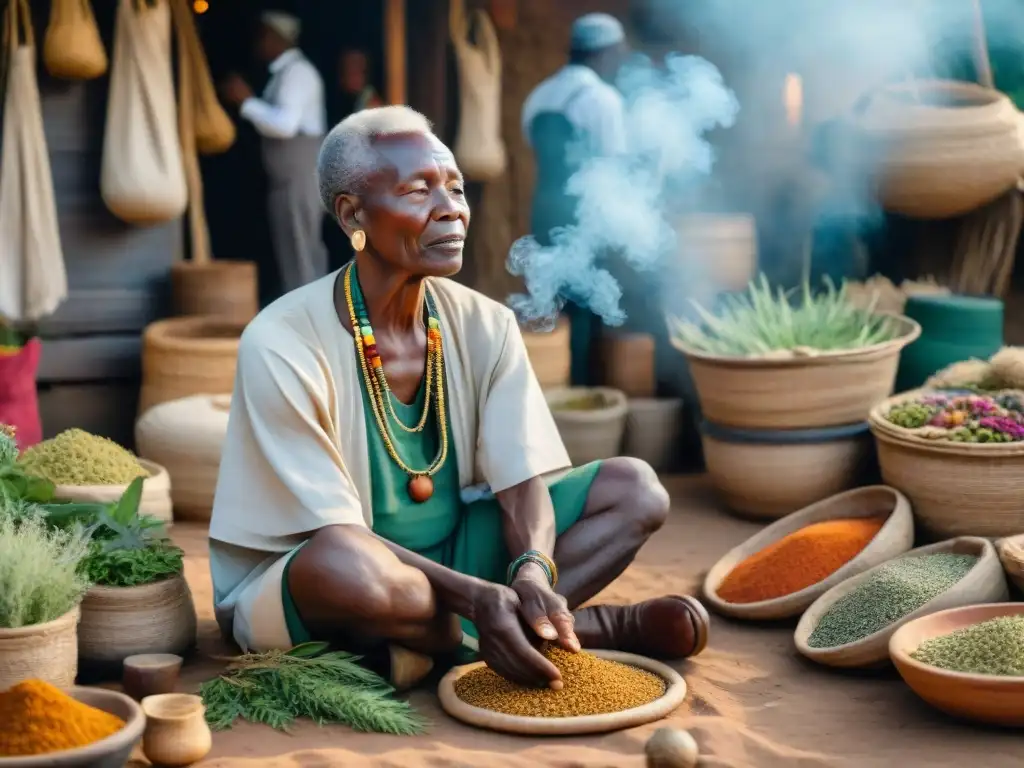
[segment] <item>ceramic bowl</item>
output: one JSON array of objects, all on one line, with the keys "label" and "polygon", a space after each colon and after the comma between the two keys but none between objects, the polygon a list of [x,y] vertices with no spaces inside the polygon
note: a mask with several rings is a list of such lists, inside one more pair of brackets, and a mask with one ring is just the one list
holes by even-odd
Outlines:
[{"label": "ceramic bowl", "polygon": [[1003,676],[954,672],[931,666],[915,660],[910,655],[925,641],[998,617],[1024,615],[1024,603],[991,603],[949,609],[921,617],[902,626],[889,640],[890,657],[905,682],[919,697],[936,708],[953,716],[995,725],[1017,727],[1024,726],[1024,676]]},{"label": "ceramic bowl", "polygon": [[138,701],[152,695],[171,693],[175,690],[183,660],[181,656],[167,653],[157,653],[153,654],[138,654],[124,658],[122,683],[126,694]]},{"label": "ceramic bowl", "polygon": [[113,735],[92,744],[75,749],[32,756],[0,758],[0,768],[124,768],[132,751],[143,735],[146,719],[140,706],[126,695],[111,690],[76,687],[67,691],[70,695],[83,704],[105,711],[118,717],[125,721],[125,726]]},{"label": "ceramic bowl", "polygon": [[1008,600],[1009,594],[1006,579],[993,544],[986,539],[975,537],[961,537],[914,549],[892,560],[943,553],[973,555],[979,560],[959,582],[887,627],[858,640],[834,647],[818,648],[809,646],[809,639],[821,619],[834,603],[872,578],[886,563],[881,564],[850,578],[831,588],[817,599],[800,618],[794,636],[794,642],[799,653],[814,662],[829,666],[848,668],[871,668],[888,666],[890,659],[888,650],[891,638],[899,628],[923,616],[956,607]]},{"label": "ceramic bowl", "polygon": [[[762,530],[724,555],[708,572],[703,587],[705,603],[718,614],[748,620],[771,620],[788,618],[800,615],[820,596],[845,580],[909,550],[913,542],[913,520],[909,503],[899,491],[886,486],[869,486],[838,494],[785,517]],[[743,604],[726,601],[718,595],[718,589],[727,576],[744,560],[791,534],[810,525],[838,519],[877,517],[887,518],[882,528],[860,553],[826,578],[797,592],[778,598]]]}]

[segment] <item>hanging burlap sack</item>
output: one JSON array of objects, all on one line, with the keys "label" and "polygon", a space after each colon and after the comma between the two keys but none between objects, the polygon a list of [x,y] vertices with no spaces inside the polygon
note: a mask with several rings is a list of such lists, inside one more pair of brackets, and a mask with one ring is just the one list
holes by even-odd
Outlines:
[{"label": "hanging burlap sack", "polygon": [[469,180],[486,181],[500,177],[506,168],[507,156],[501,132],[500,110],[502,65],[500,47],[495,30],[487,12],[476,10],[473,15],[480,45],[473,45],[469,40],[469,21],[465,14],[464,0],[453,0],[450,7],[450,34],[456,57],[458,73],[460,108],[459,124],[454,145],[454,154],[461,170]]},{"label": "hanging burlap sack", "polygon": [[105,74],[108,67],[108,59],[89,0],[52,0],[48,25],[44,39],[43,60],[48,73],[55,78],[82,80],[94,79]]},{"label": "hanging burlap sack", "polygon": [[51,170],[43,126],[41,105],[36,75],[36,53],[27,0],[10,0],[5,13],[4,57],[6,66],[6,89],[3,114],[2,157],[0,161],[0,316],[13,321],[34,321],[54,312],[67,295],[67,281],[58,227]]},{"label": "hanging burlap sack", "polygon": [[174,84],[171,61],[170,11],[166,0],[156,0],[153,5],[135,0],[119,0],[116,23],[100,183],[100,190],[105,204],[114,215],[128,223],[153,224],[173,220],[183,214],[189,201],[178,134]]},{"label": "hanging burlap sack", "polygon": [[236,139],[236,127],[218,99],[206,56],[196,28],[194,16],[186,0],[170,0],[176,30],[179,55],[179,112],[185,111],[180,99],[187,93],[190,100],[192,130],[194,134],[196,151],[204,155],[220,154],[230,148]]}]

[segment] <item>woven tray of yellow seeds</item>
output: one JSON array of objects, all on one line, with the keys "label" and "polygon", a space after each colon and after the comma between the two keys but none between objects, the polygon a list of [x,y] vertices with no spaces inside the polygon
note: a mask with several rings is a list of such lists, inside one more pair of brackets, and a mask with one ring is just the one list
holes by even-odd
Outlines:
[{"label": "woven tray of yellow seeds", "polygon": [[451,669],[441,681],[438,692],[440,703],[446,713],[463,722],[489,730],[532,735],[574,735],[622,730],[661,719],[677,708],[685,699],[687,688],[684,679],[672,668],[651,659],[622,652],[599,650],[571,653],[556,647],[546,647],[543,652],[561,672],[563,686],[560,690],[525,688],[503,678],[481,662]]}]

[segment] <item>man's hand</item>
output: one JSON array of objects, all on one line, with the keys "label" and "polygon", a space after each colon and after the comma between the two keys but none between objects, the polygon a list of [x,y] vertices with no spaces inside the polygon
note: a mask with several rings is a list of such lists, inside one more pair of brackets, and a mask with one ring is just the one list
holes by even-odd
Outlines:
[{"label": "man's hand", "polygon": [[236,73],[232,73],[222,81],[220,90],[223,99],[228,103],[236,106],[241,104],[247,99],[254,95],[252,89],[244,79]]},{"label": "man's hand", "polygon": [[519,613],[524,622],[542,639],[552,642],[557,642],[568,651],[575,652],[580,650],[580,644],[574,632],[574,619],[567,606],[565,599],[552,589],[542,568],[534,563],[526,563],[519,570],[511,586],[519,598],[520,604]]},{"label": "man's hand", "polygon": [[491,583],[474,597],[472,618],[478,631],[480,654],[489,667],[506,679],[527,687],[540,687],[547,686],[559,691],[562,686],[561,676],[557,668],[543,656],[531,641],[530,637],[533,633],[522,621],[522,606],[519,596],[514,589]]}]

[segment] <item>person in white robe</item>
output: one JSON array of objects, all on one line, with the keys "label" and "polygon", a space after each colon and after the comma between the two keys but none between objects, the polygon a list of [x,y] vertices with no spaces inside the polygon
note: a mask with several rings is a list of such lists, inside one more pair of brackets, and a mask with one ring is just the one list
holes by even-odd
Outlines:
[{"label": "person in white robe", "polygon": [[222,86],[225,99],[239,106],[239,115],[252,124],[261,137],[261,154],[268,181],[267,213],[273,248],[283,291],[287,292],[324,276],[328,268],[328,251],[321,237],[323,214],[315,183],[316,157],[326,131],[326,105],[323,78],[297,46],[301,28],[299,18],[279,11],[262,12],[257,48],[258,57],[267,64],[271,77],[259,98],[238,75],[231,75]]},{"label": "person in white robe", "polygon": [[[568,63],[537,86],[524,101],[521,118],[523,135],[534,154],[536,173],[531,216],[531,233],[540,245],[547,246],[558,229],[575,225],[578,199],[567,193],[567,184],[574,173],[590,158],[621,156],[627,149],[624,99],[612,83],[628,52],[624,28],[613,16],[603,13],[591,13],[578,18],[572,26]],[[575,302],[573,296],[567,296],[566,312],[570,320],[571,346],[571,379],[575,386],[593,385],[595,337],[600,332],[601,322],[584,304]]]},{"label": "person in white robe", "polygon": [[321,202],[352,242],[356,258],[342,269],[283,297],[260,313],[242,334],[233,399],[210,527],[210,559],[218,620],[225,634],[247,651],[282,649],[313,639],[336,643],[393,676],[396,649],[450,661],[477,653],[502,675],[523,684],[561,686],[558,670],[536,649],[543,638],[567,649],[614,648],[665,658],[697,654],[707,642],[708,616],[698,601],[688,596],[668,596],[629,606],[583,605],[621,574],[668,515],[669,496],[648,464],[622,457],[573,468],[527,355],[516,318],[508,308],[448,278],[460,269],[470,216],[461,175],[450,150],[433,134],[426,118],[405,106],[365,109],[340,122],[326,137],[317,162]]}]

